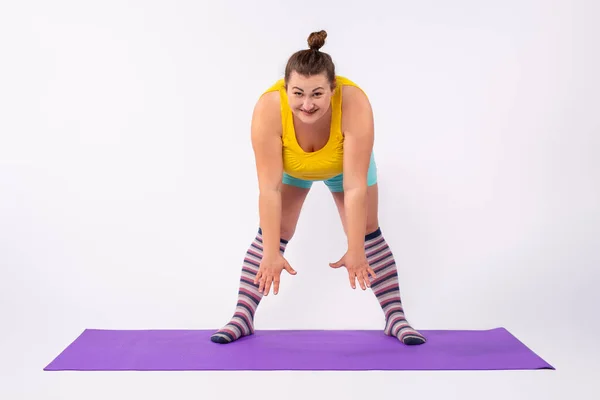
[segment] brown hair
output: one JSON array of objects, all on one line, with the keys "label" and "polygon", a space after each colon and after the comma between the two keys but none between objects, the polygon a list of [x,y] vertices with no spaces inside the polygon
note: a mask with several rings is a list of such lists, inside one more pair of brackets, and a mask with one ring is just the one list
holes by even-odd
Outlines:
[{"label": "brown hair", "polygon": [[313,32],[309,35],[308,40],[309,49],[300,50],[293,54],[288,61],[285,70],[285,81],[286,87],[292,72],[295,71],[301,75],[307,76],[316,75],[325,72],[332,88],[335,86],[335,66],[330,55],[319,50],[324,45],[327,35],[326,31],[322,30],[317,32]]}]

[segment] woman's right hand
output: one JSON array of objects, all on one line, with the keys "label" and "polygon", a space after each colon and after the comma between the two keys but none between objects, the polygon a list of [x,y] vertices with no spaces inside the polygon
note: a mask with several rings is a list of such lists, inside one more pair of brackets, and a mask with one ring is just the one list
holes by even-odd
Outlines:
[{"label": "woman's right hand", "polygon": [[290,275],[296,275],[296,271],[292,268],[286,259],[280,253],[271,257],[267,256],[264,256],[260,264],[259,268],[253,284],[259,284],[259,289],[257,290],[267,296],[273,284],[273,292],[276,296],[279,291],[280,277],[282,270],[286,270]]}]

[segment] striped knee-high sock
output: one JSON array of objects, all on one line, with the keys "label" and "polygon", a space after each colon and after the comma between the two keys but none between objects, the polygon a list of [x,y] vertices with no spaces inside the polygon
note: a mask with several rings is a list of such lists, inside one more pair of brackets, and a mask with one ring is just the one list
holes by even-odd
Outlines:
[{"label": "striped knee-high sock", "polygon": [[365,248],[367,260],[377,276],[376,280],[370,277],[371,287],[384,313],[386,324],[385,322],[384,334],[397,337],[403,343],[409,345],[416,345],[426,343],[426,338],[412,327],[406,319],[401,301],[397,269],[395,261],[391,250],[384,238],[380,228],[375,231],[365,236]]},{"label": "striped knee-high sock", "polygon": [[[260,228],[257,234],[246,253],[243,263],[242,268],[239,287],[237,304],[232,318],[229,323],[216,332],[211,337],[212,342],[224,344],[229,343],[243,337],[254,333],[254,318],[255,312],[263,296],[258,290],[259,284],[254,285],[254,280],[260,266],[263,254],[263,247],[262,232]],[[288,241],[280,239],[280,252],[283,254],[287,245]]]}]

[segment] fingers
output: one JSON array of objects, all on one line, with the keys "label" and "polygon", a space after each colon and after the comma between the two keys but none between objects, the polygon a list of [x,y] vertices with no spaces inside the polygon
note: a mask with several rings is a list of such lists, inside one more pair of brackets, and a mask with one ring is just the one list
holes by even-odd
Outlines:
[{"label": "fingers", "polygon": [[357,271],[350,270],[349,273],[350,284],[353,289],[357,288],[356,287],[356,280],[363,290],[371,287],[371,283],[369,277],[369,272],[375,278],[375,273],[369,267],[367,270]]},{"label": "fingers", "polygon": [[258,284],[258,292],[261,293],[264,287],[264,279],[262,271],[260,268],[255,277],[254,282],[255,285]]},{"label": "fingers", "polygon": [[356,274],[350,271],[349,272],[349,279],[351,287],[354,289],[356,288],[356,281],[355,283]]},{"label": "fingers", "polygon": [[292,275],[296,275],[297,272],[293,269],[287,261],[286,261],[284,265],[284,269],[289,273]]},{"label": "fingers", "polygon": [[367,267],[369,268],[367,269],[369,274],[370,274],[373,279],[376,279],[377,277],[374,271],[371,267]]},{"label": "fingers", "polygon": [[255,277],[254,282],[255,285],[259,283],[260,279],[261,279],[263,274],[262,275],[262,271],[263,270],[259,269]]},{"label": "fingers", "polygon": [[369,273],[368,268],[365,272],[364,270],[364,279],[366,287],[369,288],[371,287],[371,280],[369,278]]},{"label": "fingers", "polygon": [[359,282],[362,289],[365,290],[370,284],[367,276],[367,272],[365,271],[361,271],[360,274]]},{"label": "fingers", "polygon": [[[280,281],[280,277],[276,275],[270,275],[268,272],[259,276],[260,270],[255,279],[255,284],[258,284],[258,292],[263,294],[265,297],[269,294],[272,288],[275,295],[279,292]],[[292,270],[294,274],[296,272]]]},{"label": "fingers", "polygon": [[277,277],[277,279],[273,279],[273,291],[274,295],[277,295],[279,290],[279,285],[280,281]]},{"label": "fingers", "polygon": [[271,286],[273,281],[273,277],[270,275],[265,278],[263,295],[266,296],[269,294]]},{"label": "fingers", "polygon": [[354,274],[360,286],[363,290],[366,290],[364,279],[363,271],[358,271],[360,272],[354,273]]},{"label": "fingers", "polygon": [[267,282],[269,281],[269,277],[267,273],[263,273],[263,272],[262,268],[261,270],[260,268],[255,277],[254,282],[255,285],[258,284],[258,292],[261,293],[267,289]]}]

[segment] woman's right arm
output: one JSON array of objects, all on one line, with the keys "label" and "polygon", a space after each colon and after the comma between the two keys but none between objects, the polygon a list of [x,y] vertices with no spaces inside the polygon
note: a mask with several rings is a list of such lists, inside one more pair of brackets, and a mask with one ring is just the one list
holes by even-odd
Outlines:
[{"label": "woman's right arm", "polygon": [[283,172],[282,152],[281,125],[279,94],[275,92],[263,94],[257,102],[253,112],[251,128],[251,138],[255,159],[259,189],[259,213],[263,239],[263,256],[271,258],[278,256],[280,247],[281,207],[281,194],[280,190]]}]

